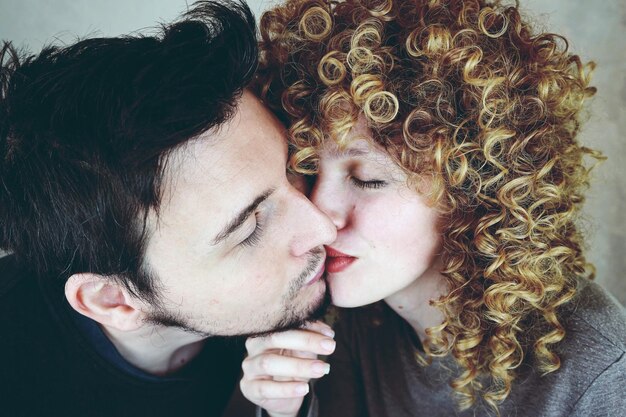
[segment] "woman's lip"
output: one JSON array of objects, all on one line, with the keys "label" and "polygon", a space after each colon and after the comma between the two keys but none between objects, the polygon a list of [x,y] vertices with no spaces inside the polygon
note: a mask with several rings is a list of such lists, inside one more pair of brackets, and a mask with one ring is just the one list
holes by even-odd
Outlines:
[{"label": "woman's lip", "polygon": [[329,246],[326,246],[326,253],[328,257],[352,257],[352,256],[339,251]]},{"label": "woman's lip", "polygon": [[327,272],[332,273],[337,273],[342,271],[349,267],[357,258],[346,254],[339,251],[335,249],[330,247],[326,247],[327,256],[326,263],[326,268]]},{"label": "woman's lip", "polygon": [[337,273],[342,271],[349,267],[357,258],[353,257],[346,256],[340,257],[332,257],[328,256],[326,260],[326,268],[327,272],[332,273]]}]

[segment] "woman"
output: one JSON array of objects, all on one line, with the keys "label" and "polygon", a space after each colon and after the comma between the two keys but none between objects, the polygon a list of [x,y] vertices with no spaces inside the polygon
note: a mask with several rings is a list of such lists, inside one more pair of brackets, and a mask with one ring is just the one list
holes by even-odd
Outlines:
[{"label": "woman", "polygon": [[[525,416],[618,415],[626,409],[621,393],[626,377],[626,326],[622,308],[592,281],[594,271],[583,255],[583,237],[576,224],[588,182],[588,159],[602,159],[600,154],[577,143],[582,103],[596,91],[588,83],[593,64],[583,65],[579,57],[568,52],[566,40],[555,34],[535,33],[516,7],[483,0],[341,1],[290,0],[263,15],[261,25],[263,58],[259,78],[260,93],[290,127],[294,167],[301,173],[317,173],[310,198],[332,219],[339,232],[336,242],[327,248],[327,279],[334,304],[341,308],[335,325],[337,348],[329,358],[331,374],[317,381],[308,412],[322,416],[507,415]],[[297,415],[307,390],[303,383],[329,371],[310,355],[324,353],[318,346],[331,332],[317,324],[316,331],[300,330],[248,342],[249,357],[244,363],[243,394],[274,416]]]}]

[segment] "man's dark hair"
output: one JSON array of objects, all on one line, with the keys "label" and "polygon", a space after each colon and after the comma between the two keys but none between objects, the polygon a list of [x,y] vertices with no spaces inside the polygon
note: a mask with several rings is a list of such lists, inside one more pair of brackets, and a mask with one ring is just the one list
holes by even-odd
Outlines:
[{"label": "man's dark hair", "polygon": [[241,93],[251,80],[257,64],[256,26],[253,14],[245,3],[203,1],[197,3],[175,23],[163,26],[156,36],[140,35],[87,39],[66,47],[47,46],[37,56],[20,54],[10,43],[4,42],[0,54],[0,248],[14,252],[18,260],[36,273],[64,277],[81,272],[93,272],[118,279],[134,294],[154,303],[158,301],[156,283],[142,261],[147,238],[146,221],[150,209],[158,212],[165,159],[173,149],[204,132],[225,122],[232,116]]}]

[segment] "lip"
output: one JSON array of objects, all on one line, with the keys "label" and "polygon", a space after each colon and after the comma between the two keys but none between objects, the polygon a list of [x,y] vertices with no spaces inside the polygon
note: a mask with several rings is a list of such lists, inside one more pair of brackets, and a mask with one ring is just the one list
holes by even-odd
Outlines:
[{"label": "lip", "polygon": [[326,247],[327,258],[326,259],[326,268],[327,272],[332,273],[338,273],[343,271],[349,267],[352,263],[358,259],[358,258],[344,253],[331,247]]},{"label": "lip", "polygon": [[307,282],[306,282],[305,286],[310,286],[317,282],[323,277],[325,270],[325,263],[321,262],[320,268],[318,272]]}]

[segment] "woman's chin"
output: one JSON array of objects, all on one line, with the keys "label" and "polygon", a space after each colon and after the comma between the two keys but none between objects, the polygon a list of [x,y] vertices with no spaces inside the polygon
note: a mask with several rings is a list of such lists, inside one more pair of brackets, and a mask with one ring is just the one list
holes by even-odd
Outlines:
[{"label": "woman's chin", "polygon": [[354,308],[363,306],[374,303],[385,298],[377,294],[366,294],[357,285],[346,288],[343,286],[335,285],[329,284],[331,301],[334,306],[342,308]]}]

